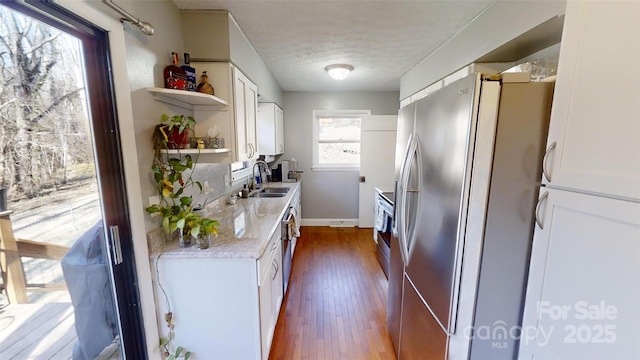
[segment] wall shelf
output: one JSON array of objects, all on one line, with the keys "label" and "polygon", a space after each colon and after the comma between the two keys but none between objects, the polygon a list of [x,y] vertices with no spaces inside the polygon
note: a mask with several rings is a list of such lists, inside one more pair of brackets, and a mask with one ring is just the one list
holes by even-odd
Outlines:
[{"label": "wall shelf", "polygon": [[221,110],[228,105],[228,102],[222,99],[212,95],[202,93],[171,89],[159,88],[147,88],[148,91],[159,101],[167,103],[190,110],[213,108],[217,110]]}]

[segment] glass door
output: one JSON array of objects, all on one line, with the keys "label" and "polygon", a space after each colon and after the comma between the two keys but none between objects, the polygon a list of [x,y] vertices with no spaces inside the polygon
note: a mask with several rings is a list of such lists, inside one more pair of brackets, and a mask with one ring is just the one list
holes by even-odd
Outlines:
[{"label": "glass door", "polygon": [[46,2],[32,2],[33,6],[12,2],[0,4],[0,81],[3,85],[0,94],[0,204],[2,288],[0,295],[0,358],[49,359],[72,358],[146,359],[147,354],[136,282],[136,275],[116,115],[112,94],[107,34]]}]

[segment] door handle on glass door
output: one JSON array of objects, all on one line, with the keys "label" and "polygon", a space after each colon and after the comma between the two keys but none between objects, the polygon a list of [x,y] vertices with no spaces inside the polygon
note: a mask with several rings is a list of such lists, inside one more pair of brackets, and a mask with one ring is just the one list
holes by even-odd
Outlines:
[{"label": "door handle on glass door", "polygon": [[544,177],[548,180],[546,181],[551,182],[551,178],[550,174],[547,170],[547,160],[549,155],[555,148],[558,142],[554,141],[546,150],[543,159],[542,170]]},{"label": "door handle on glass door", "polygon": [[119,233],[119,228],[117,225],[109,226],[109,230],[111,241],[112,257],[113,265],[118,265],[123,262],[123,258]]},{"label": "door handle on glass door", "polygon": [[544,200],[548,197],[549,193],[550,192],[546,191],[545,192],[539,199],[536,205],[535,212],[535,219],[536,223],[542,231],[543,228],[544,230],[544,224],[543,224],[540,216],[539,211]]}]

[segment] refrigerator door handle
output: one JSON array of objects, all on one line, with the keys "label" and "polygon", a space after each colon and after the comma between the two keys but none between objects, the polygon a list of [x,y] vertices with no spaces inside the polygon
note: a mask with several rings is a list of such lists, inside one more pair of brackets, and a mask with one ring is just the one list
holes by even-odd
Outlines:
[{"label": "refrigerator door handle", "polygon": [[[417,171],[417,174],[422,174],[422,162],[418,136],[414,136],[414,141],[412,145],[411,152],[408,163],[407,180],[407,184],[405,188],[405,197],[410,193],[415,193],[418,199],[415,210],[415,218],[420,220],[420,196],[422,181],[417,181],[417,187],[409,189],[409,185],[408,181],[413,170]],[[417,234],[415,230],[417,223],[409,224],[409,225],[412,231],[407,231],[409,236],[406,240],[407,262],[410,260]],[[417,169],[413,169],[413,161],[411,161],[415,156]]]},{"label": "refrigerator door handle", "polygon": [[535,212],[535,219],[536,223],[541,230],[544,229],[544,225],[541,220],[541,218],[539,212],[541,205],[548,196],[550,192],[546,191],[544,193],[539,199],[536,205]]},{"label": "refrigerator door handle", "polygon": [[403,250],[403,236],[404,238],[403,221],[404,213],[403,209],[402,194],[405,188],[403,186],[404,175],[406,172],[406,166],[411,148],[411,144],[413,140],[413,133],[409,137],[404,156],[401,164],[399,178],[397,184],[394,205],[394,221],[395,225],[394,232],[396,233],[399,240],[401,256],[404,264],[408,260],[405,258],[405,254]]},{"label": "refrigerator door handle", "polygon": [[[420,156],[418,145],[418,140],[417,136],[412,136],[401,178],[401,188],[402,190],[400,195],[401,201],[400,214],[401,212],[400,221],[400,238],[401,250],[405,264],[408,264],[410,257],[409,245],[415,240],[415,232],[411,232],[412,239],[408,239],[408,229],[405,212],[407,201],[407,194],[416,190],[419,192],[419,189],[408,189],[412,167],[412,159],[416,154],[418,157],[418,166],[420,166],[419,156]],[[419,218],[417,214],[415,218]],[[414,227],[417,224],[413,224]]]},{"label": "refrigerator door handle", "polygon": [[392,212],[393,217],[392,222],[392,232],[393,236],[398,237],[397,222],[397,206],[398,198],[399,184],[399,180],[395,178],[394,187],[393,205]]},{"label": "refrigerator door handle", "polygon": [[548,182],[551,182],[551,175],[547,169],[547,160],[549,155],[555,148],[557,144],[557,142],[555,141],[547,148],[543,157],[542,170],[544,176]]}]

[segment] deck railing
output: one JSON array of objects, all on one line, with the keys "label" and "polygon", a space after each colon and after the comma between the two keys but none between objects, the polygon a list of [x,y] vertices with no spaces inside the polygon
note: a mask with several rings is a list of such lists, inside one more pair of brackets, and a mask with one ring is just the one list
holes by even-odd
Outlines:
[{"label": "deck railing", "polygon": [[10,217],[11,211],[0,212],[0,266],[2,273],[3,285],[6,291],[9,303],[16,304],[21,304],[28,303],[27,292],[42,291],[53,291],[66,290],[66,283],[37,284],[27,284],[25,276],[24,268],[21,257],[26,257],[42,259],[61,260],[67,252],[69,248],[64,246],[15,238]]}]

